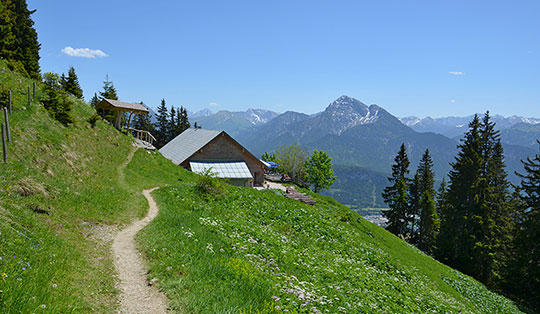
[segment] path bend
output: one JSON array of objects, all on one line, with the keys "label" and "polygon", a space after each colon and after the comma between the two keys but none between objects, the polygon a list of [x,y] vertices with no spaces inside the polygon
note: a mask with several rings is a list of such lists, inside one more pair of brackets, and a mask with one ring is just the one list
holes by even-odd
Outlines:
[{"label": "path bend", "polygon": [[149,209],[147,215],[142,219],[134,222],[117,234],[112,245],[112,249],[114,256],[114,263],[119,276],[119,281],[118,286],[120,293],[121,313],[131,314],[154,313],[158,314],[167,313],[167,298],[153,286],[149,286],[146,279],[146,272],[144,262],[136,247],[135,240],[135,235],[156,217],[159,210],[150,193],[157,188],[144,190],[142,193],[148,201],[149,205]]}]

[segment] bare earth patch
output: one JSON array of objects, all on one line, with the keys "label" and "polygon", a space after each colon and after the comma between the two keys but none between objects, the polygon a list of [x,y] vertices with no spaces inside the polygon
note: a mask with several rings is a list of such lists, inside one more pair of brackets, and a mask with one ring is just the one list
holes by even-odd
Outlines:
[{"label": "bare earth patch", "polygon": [[146,281],[146,273],[143,260],[136,247],[134,238],[138,231],[145,227],[158,213],[158,208],[150,193],[155,189],[144,190],[143,194],[147,199],[149,203],[149,210],[146,217],[133,223],[129,226],[118,233],[115,238],[112,245],[115,266],[118,273],[121,309],[121,313],[167,313],[167,302],[166,297]]}]

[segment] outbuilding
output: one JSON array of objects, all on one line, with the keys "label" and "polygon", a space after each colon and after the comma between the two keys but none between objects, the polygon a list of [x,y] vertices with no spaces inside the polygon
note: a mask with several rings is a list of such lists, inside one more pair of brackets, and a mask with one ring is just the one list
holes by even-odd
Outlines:
[{"label": "outbuilding", "polygon": [[227,179],[231,185],[243,186],[262,185],[264,182],[264,173],[265,165],[256,157],[224,131],[210,130],[196,128],[194,129],[187,129],[164,146],[159,150],[163,156],[167,158],[176,164],[194,172],[201,173],[209,169],[219,177]]}]

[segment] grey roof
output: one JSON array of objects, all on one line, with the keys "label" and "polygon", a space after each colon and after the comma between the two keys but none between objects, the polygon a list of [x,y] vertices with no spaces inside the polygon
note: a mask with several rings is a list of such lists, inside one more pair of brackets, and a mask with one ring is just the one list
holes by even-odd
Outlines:
[{"label": "grey roof", "polygon": [[163,156],[170,160],[177,165],[180,164],[190,157],[206,145],[216,137],[224,131],[222,131],[199,129],[187,129],[164,146],[159,150]]},{"label": "grey roof", "polygon": [[128,111],[133,111],[145,113],[148,113],[149,111],[145,106],[141,104],[122,102],[122,101],[107,99],[103,99],[95,106],[98,108],[111,109],[115,110]]},{"label": "grey roof", "polygon": [[251,179],[253,178],[249,169],[244,161],[221,161],[211,162],[191,161],[190,164],[192,171],[199,174],[204,173],[207,169],[211,169],[210,171],[216,174],[218,178],[239,179]]}]

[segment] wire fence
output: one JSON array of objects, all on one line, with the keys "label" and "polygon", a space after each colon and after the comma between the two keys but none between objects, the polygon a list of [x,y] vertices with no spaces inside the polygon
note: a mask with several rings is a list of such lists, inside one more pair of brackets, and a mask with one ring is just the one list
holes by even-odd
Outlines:
[{"label": "wire fence", "polygon": [[[13,98],[12,91],[13,90],[9,89],[8,94],[8,102],[3,104],[2,110],[4,119],[3,118],[3,123],[0,124],[2,141],[2,148],[3,152],[2,154],[4,163],[8,162],[8,149],[7,143],[11,143],[12,139],[11,138],[10,117],[13,111]],[[36,91],[36,86],[35,81],[32,85],[32,87],[28,86],[27,90],[28,106],[29,108],[33,102],[31,101],[35,99]]]}]

